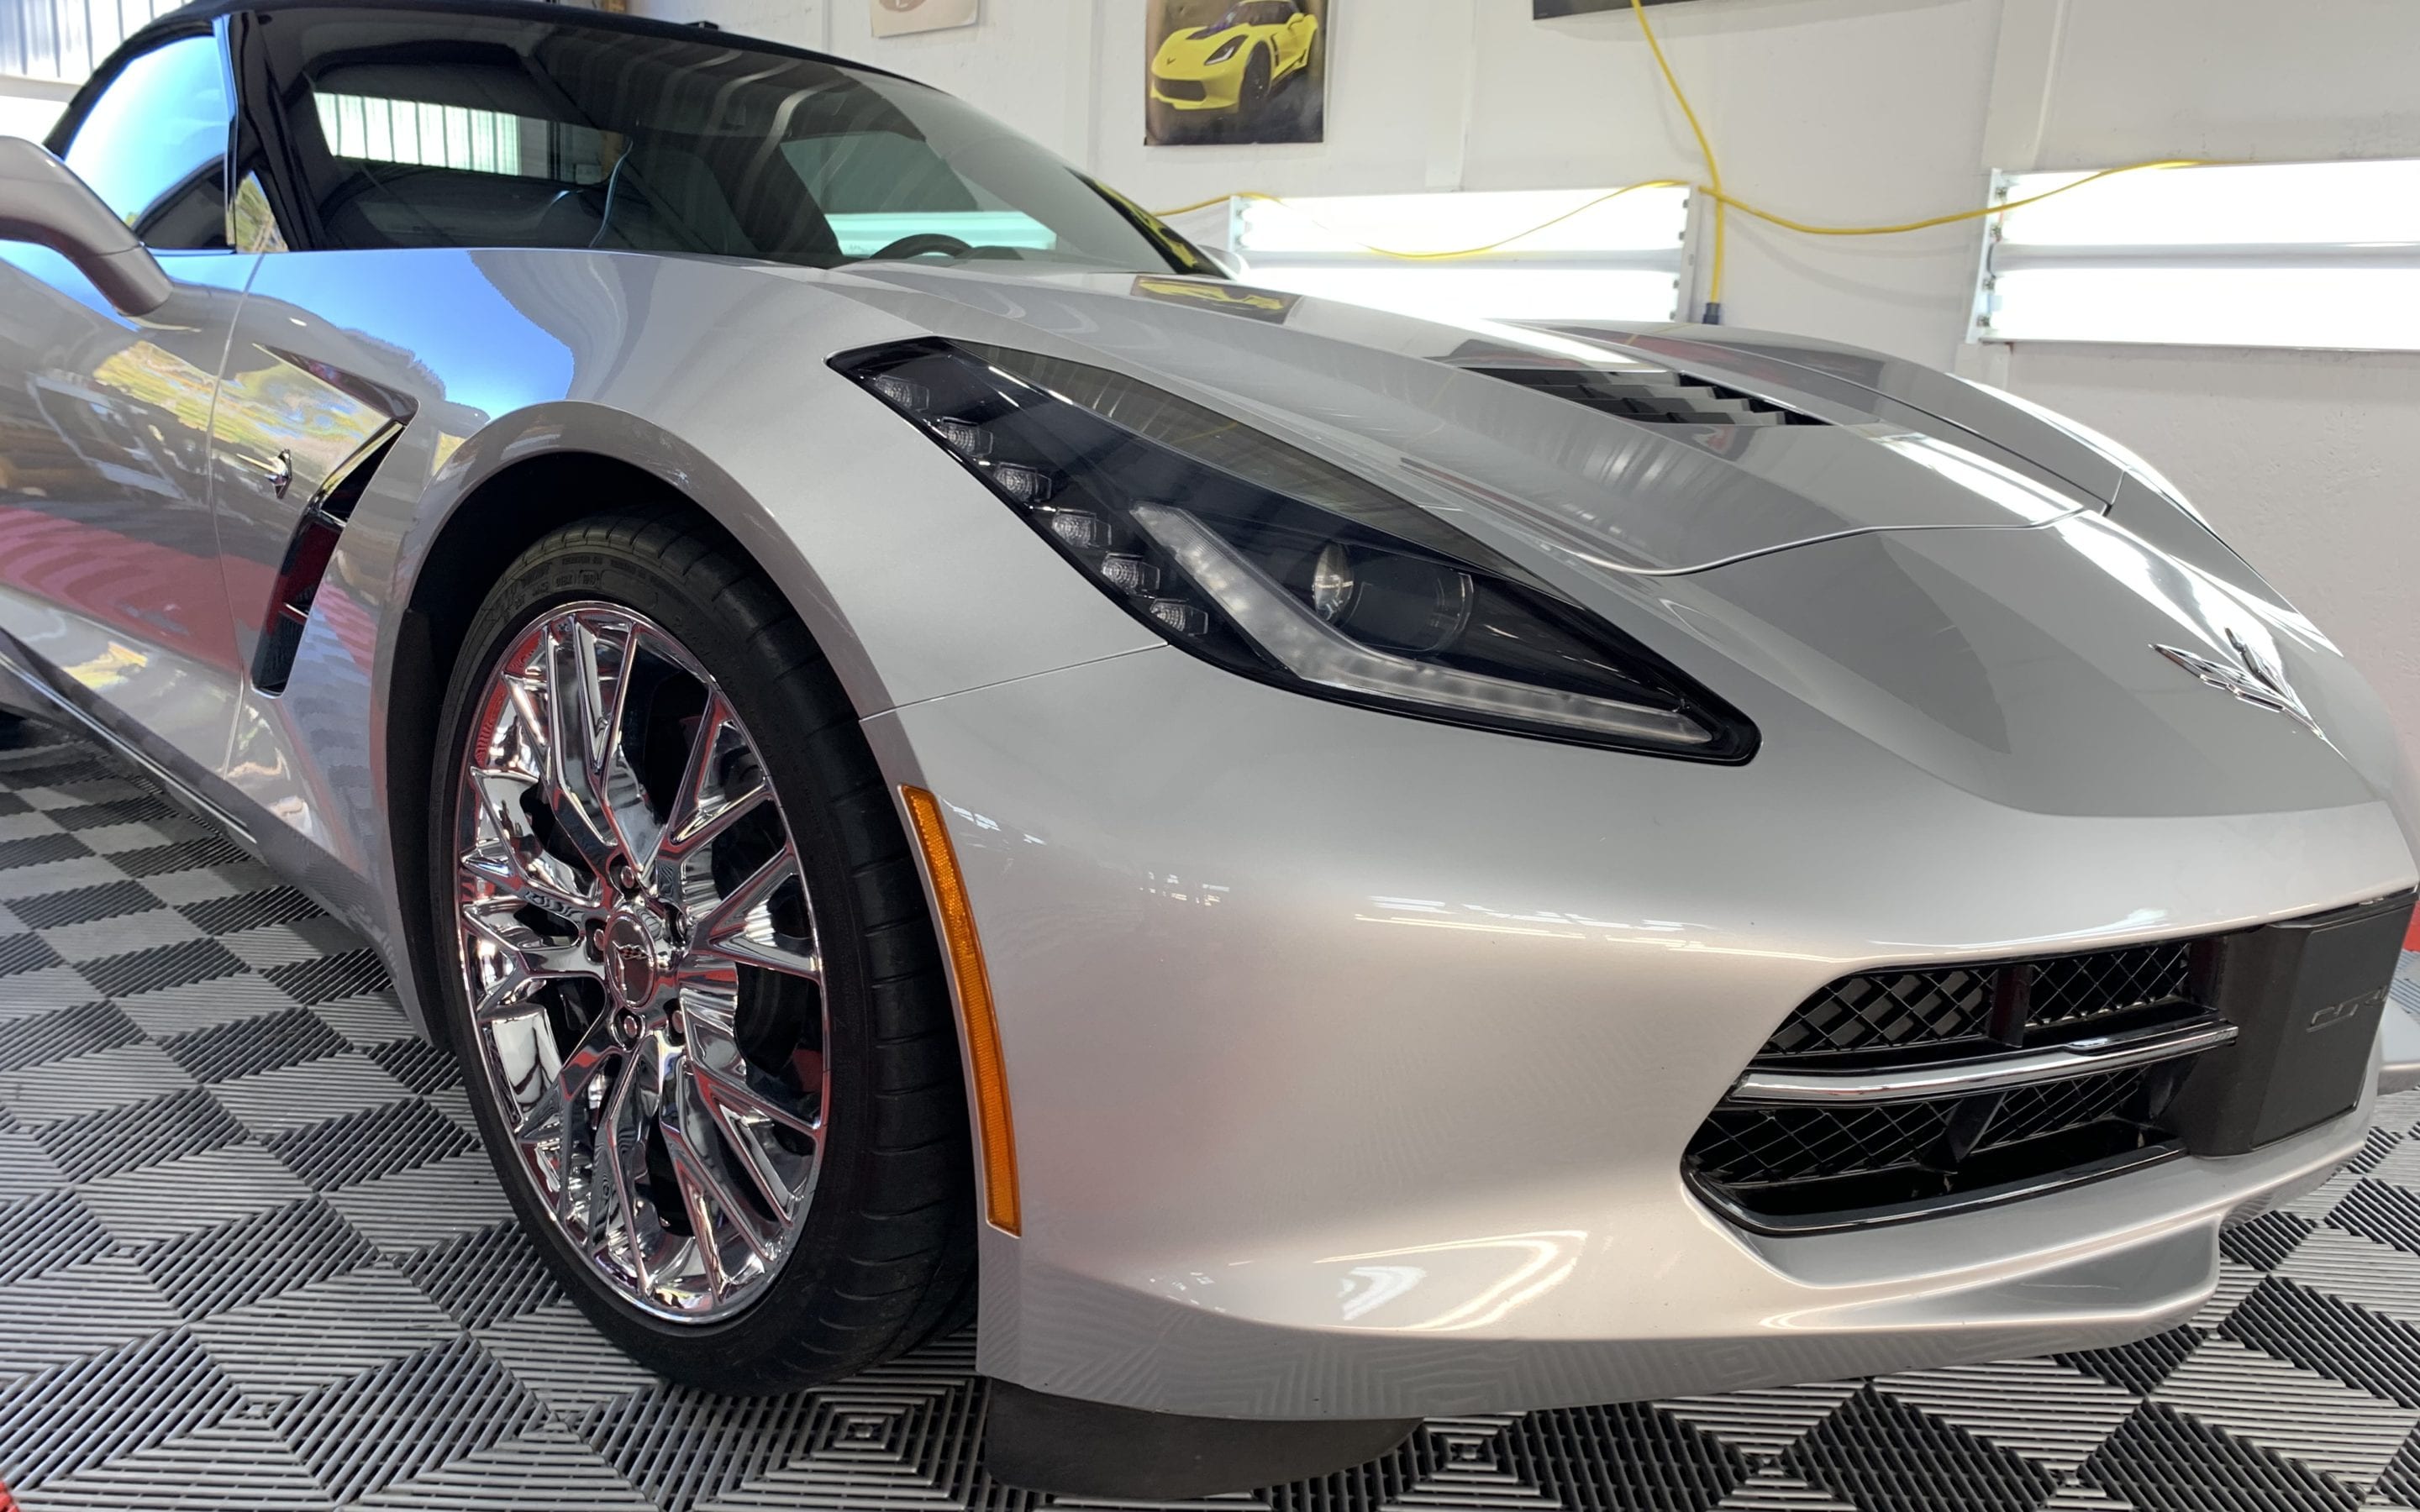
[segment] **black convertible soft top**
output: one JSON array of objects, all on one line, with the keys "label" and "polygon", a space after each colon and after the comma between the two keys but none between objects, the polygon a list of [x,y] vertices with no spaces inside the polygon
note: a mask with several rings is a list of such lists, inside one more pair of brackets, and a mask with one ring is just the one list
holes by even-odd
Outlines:
[{"label": "black convertible soft top", "polygon": [[163,38],[201,30],[222,17],[299,11],[343,13],[370,9],[395,12],[489,17],[619,32],[637,37],[694,41],[702,36],[727,38],[733,46],[904,79],[892,70],[746,35],[722,33],[720,28],[671,23],[592,9],[584,6],[542,3],[538,0],[200,0],[156,18],[132,33],[98,66],[62,111],[46,145],[54,152],[63,150],[63,134],[80,122],[92,97],[113,81],[122,59]]},{"label": "black convertible soft top", "polygon": [[541,3],[537,0],[199,0],[158,17],[130,36],[119,51],[143,43],[162,34],[189,29],[227,15],[301,10],[354,11],[370,8],[398,11],[493,17],[566,25],[582,25],[654,38],[696,39],[704,30],[710,35],[726,35],[736,46],[899,77],[890,69],[741,34],[721,34],[716,29],[597,10],[581,5]]}]

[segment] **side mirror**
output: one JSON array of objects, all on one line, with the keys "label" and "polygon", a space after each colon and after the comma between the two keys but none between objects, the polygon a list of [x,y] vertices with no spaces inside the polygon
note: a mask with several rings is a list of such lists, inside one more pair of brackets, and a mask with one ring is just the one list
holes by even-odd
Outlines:
[{"label": "side mirror", "polygon": [[169,298],[174,285],[155,257],[82,179],[40,145],[22,138],[0,137],[0,239],[25,241],[46,246],[65,255],[120,312],[140,317],[160,308]]}]

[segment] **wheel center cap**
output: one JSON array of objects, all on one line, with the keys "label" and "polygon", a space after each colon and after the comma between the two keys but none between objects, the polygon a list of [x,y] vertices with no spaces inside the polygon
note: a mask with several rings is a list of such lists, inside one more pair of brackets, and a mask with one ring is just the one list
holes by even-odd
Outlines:
[{"label": "wheel center cap", "polygon": [[604,963],[609,983],[618,1000],[628,1007],[644,1007],[654,997],[661,972],[659,952],[655,933],[637,914],[626,912],[617,915],[607,927],[603,941]]}]

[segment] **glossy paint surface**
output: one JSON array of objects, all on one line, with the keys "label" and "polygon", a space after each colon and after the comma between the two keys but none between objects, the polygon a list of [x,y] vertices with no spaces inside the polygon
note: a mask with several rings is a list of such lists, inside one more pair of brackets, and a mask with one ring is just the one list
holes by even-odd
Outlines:
[{"label": "glossy paint surface", "polygon": [[[952,797],[954,834],[981,916],[1016,1103],[1027,1222],[1020,1242],[991,1242],[985,1285],[1014,1291],[1017,1331],[984,1343],[985,1366],[1043,1387],[1177,1411],[1282,1417],[1703,1390],[2038,1348],[2046,1337],[2123,1338],[2194,1301],[2214,1274],[2216,1220],[2257,1192],[2314,1177],[2360,1137],[2358,1118],[2245,1163],[2179,1163],[2019,1207],[1863,1236],[1757,1241],[1712,1218],[1681,1185],[1682,1149],[1786,1011],[1835,978],[1873,965],[2090,948],[2241,925],[2392,891],[2412,862],[2377,799],[2305,813],[2121,818],[2032,812],[1922,776],[1817,709],[1763,702],[1766,750],[1741,769],[1626,760],[1295,700],[1160,651],[920,705],[874,721],[878,745]],[[1871,1338],[1869,1309],[1933,1330],[1923,1341]],[[1247,726],[1275,734],[1247,755],[1220,733]],[[1153,1362],[1201,1357],[1218,1366],[1172,1376]],[[1545,1355],[1487,1347],[1559,1340]]]},{"label": "glossy paint surface", "polygon": [[161,259],[176,283],[168,301],[146,318],[122,316],[62,255],[19,243],[0,243],[0,626],[91,701],[142,733],[152,748],[212,769],[225,756],[238,682],[238,658],[209,499],[209,422],[217,375],[254,258],[228,254],[175,254]]},{"label": "glossy paint surface", "polygon": [[[1681,1149],[1776,1022],[1846,970],[2149,940],[2314,912],[2412,885],[2409,776],[2371,697],[2320,632],[2215,543],[2110,506],[2120,481],[2037,419],[1831,350],[1785,361],[1747,342],[1651,352],[1645,335],[1465,332],[1304,300],[1281,325],[1140,295],[1128,277],[808,270],[601,253],[416,251],[222,257],[178,292],[182,325],[119,321],[70,282],[10,285],[0,359],[83,396],[107,445],[53,417],[9,369],[1,518],[30,548],[0,554],[0,631],[106,717],[161,745],[404,966],[396,839],[425,817],[383,799],[390,681],[431,541],[458,513],[516,507],[482,486],[525,458],[569,451],[619,458],[721,519],[789,598],[834,662],[889,778],[939,796],[981,923],[1017,1120],[1025,1235],[984,1234],[984,1368],[1026,1385],[1140,1406],[1244,1416],[1391,1415],[1665,1395],[2131,1338],[2194,1307],[2212,1281],[2218,1221],[2319,1178],[2357,1142],[2363,1114],[2233,1162],[2182,1161],[2021,1205],[1873,1234],[1761,1240],[1720,1222],[1682,1187]],[[1023,347],[1126,372],[1280,436],[1445,517],[1720,692],[1764,735],[1745,766],[1709,767],[1517,738],[1322,702],[1231,675],[1168,645],[1110,604],[939,448],[826,365],[837,352],[929,333]],[[1660,361],[1804,407],[1836,424],[1746,430],[1630,424],[1454,364],[1528,360]],[[308,493],[391,418],[406,422],[345,527],[282,693],[245,678],[268,586]],[[2221,654],[2239,635],[2288,671],[2326,735],[2204,688],[2152,644]]]}]

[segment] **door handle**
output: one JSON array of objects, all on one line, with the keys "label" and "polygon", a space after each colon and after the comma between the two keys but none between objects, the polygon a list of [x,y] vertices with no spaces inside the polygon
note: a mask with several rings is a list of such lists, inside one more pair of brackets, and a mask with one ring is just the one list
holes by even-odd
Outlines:
[{"label": "door handle", "polygon": [[247,465],[259,470],[276,498],[283,499],[287,495],[293,480],[292,459],[290,450],[280,450],[272,459],[245,458]]}]

